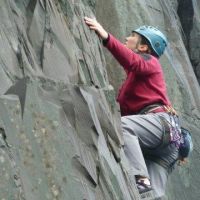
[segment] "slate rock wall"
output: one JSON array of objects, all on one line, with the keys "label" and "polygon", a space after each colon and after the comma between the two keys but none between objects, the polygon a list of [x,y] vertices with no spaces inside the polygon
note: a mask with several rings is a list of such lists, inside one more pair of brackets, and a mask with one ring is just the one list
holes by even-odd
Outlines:
[{"label": "slate rock wall", "polygon": [[73,200],[92,199],[106,200],[121,199],[139,199],[134,183],[127,177],[127,162],[122,149],[123,141],[121,136],[119,108],[116,104],[113,87],[109,83],[107,76],[106,65],[101,43],[94,33],[90,32],[84,23],[83,18],[86,15],[94,16],[89,3],[85,1],[22,0],[3,0],[0,4],[0,43],[1,47],[0,62],[1,87],[0,108],[1,113],[0,122],[0,171],[1,175],[0,188],[0,199],[33,199],[37,200],[54,199]]},{"label": "slate rock wall", "polygon": [[198,39],[199,41],[200,33],[200,28],[199,24],[200,20],[199,10],[200,8],[199,1],[195,0],[191,1],[184,0],[180,0],[178,6],[178,13],[183,30],[183,40],[185,41],[185,45],[188,51],[189,57],[191,61],[192,65],[198,81],[200,84],[200,64],[199,66],[200,60],[200,49]]},{"label": "slate rock wall", "polygon": [[[157,27],[165,33],[169,41],[168,47],[165,53],[160,60],[164,70],[166,82],[167,82],[168,94],[172,103],[179,114],[182,122],[182,125],[187,128],[192,132],[194,143],[194,150],[190,161],[185,167],[177,167],[175,172],[169,179],[166,199],[174,200],[185,199],[199,199],[199,194],[198,189],[193,183],[199,183],[199,175],[197,167],[199,165],[198,158],[199,147],[198,143],[199,139],[200,105],[200,91],[197,79],[193,69],[191,55],[197,63],[199,58],[198,39],[198,21],[199,17],[198,1],[178,1],[174,0],[162,1],[153,0],[143,1],[134,0],[128,1],[119,1],[103,0],[96,2],[96,8],[97,18],[107,29],[111,33],[124,42],[126,37],[131,33],[131,31],[142,25],[152,25]],[[109,78],[117,93],[124,78],[123,71],[119,65],[114,60],[110,54],[105,50],[106,61]],[[184,27],[181,22],[184,20],[188,21],[187,15],[190,16],[188,24]],[[189,4],[184,11],[183,7],[184,7],[184,2]],[[193,16],[188,10],[194,10]],[[181,12],[184,19],[179,18]],[[187,43],[190,49],[186,49]],[[187,32],[183,32],[186,27]],[[185,36],[187,35],[191,36],[188,38]]]},{"label": "slate rock wall", "polygon": [[0,172],[1,176],[0,187],[0,199],[24,199],[43,200],[47,199],[80,200],[84,199],[91,200],[123,200],[140,199],[133,180],[129,176],[129,166],[123,151],[123,139],[121,135],[119,107],[114,99],[124,78],[124,74],[120,67],[104,49],[98,37],[86,27],[83,20],[84,16],[96,17],[108,30],[121,40],[135,28],[140,25],[147,24],[156,25],[165,32],[169,39],[170,46],[161,60],[165,73],[170,98],[176,108],[179,112],[186,127],[190,128],[193,132],[195,143],[195,150],[192,157],[192,163],[184,168],[178,168],[169,184],[166,199],[198,199],[198,188],[191,187],[191,181],[199,184],[198,169],[199,162],[198,157],[200,93],[198,84],[182,39],[182,28],[176,11],[179,1],[144,1],[130,0],[126,1],[65,0],[2,0],[0,4],[0,104]]}]

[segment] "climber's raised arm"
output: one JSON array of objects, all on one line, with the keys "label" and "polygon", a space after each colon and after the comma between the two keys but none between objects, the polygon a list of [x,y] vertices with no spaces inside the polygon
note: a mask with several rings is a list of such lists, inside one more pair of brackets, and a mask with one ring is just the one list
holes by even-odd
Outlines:
[{"label": "climber's raised arm", "polygon": [[132,51],[135,50],[135,45],[134,48],[133,48],[126,43],[128,42],[122,43],[113,36],[112,34],[108,33],[96,19],[88,18],[90,17],[85,17],[84,19],[86,24],[88,25],[90,29],[95,31],[98,36],[102,39],[105,46],[112,54],[115,58],[120,64],[122,66],[128,71],[132,69],[133,65],[135,66],[133,67],[137,67],[139,62],[141,62],[143,59],[137,54]]}]

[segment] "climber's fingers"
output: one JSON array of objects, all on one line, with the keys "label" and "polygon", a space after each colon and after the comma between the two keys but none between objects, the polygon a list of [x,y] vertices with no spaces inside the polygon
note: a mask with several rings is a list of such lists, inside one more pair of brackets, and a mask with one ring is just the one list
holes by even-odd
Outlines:
[{"label": "climber's fingers", "polygon": [[108,34],[105,30],[101,25],[101,24],[96,21],[96,19],[88,18],[89,17],[84,17],[85,22],[89,27],[90,29],[95,31],[102,39],[106,39],[108,38]]},{"label": "climber's fingers", "polygon": [[94,19],[86,17],[84,19],[86,24],[90,26],[88,27],[92,26],[95,27],[100,28],[101,25]]}]

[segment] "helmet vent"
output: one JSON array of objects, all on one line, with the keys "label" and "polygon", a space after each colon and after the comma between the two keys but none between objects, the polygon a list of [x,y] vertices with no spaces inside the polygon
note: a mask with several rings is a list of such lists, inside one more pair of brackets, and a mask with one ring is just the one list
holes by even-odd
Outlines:
[{"label": "helmet vent", "polygon": [[158,48],[160,47],[160,42],[157,41],[155,44],[155,47]]}]

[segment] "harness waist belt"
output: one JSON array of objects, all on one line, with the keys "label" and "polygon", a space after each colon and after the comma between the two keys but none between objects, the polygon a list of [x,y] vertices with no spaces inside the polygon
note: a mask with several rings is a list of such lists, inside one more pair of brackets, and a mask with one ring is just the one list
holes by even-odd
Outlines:
[{"label": "harness waist belt", "polygon": [[147,106],[142,109],[137,113],[135,114],[143,114],[154,113],[163,112],[178,116],[177,112],[175,110],[172,106],[166,106],[162,104],[154,104]]},{"label": "harness waist belt", "polygon": [[151,113],[166,112],[166,110],[162,107],[164,106],[158,106],[154,108],[149,110],[149,111],[146,112],[146,114]]},{"label": "harness waist belt", "polygon": [[138,112],[137,114],[144,114],[153,113],[162,112],[166,112],[166,111],[163,105],[161,104],[153,104],[148,106],[147,106]]}]

